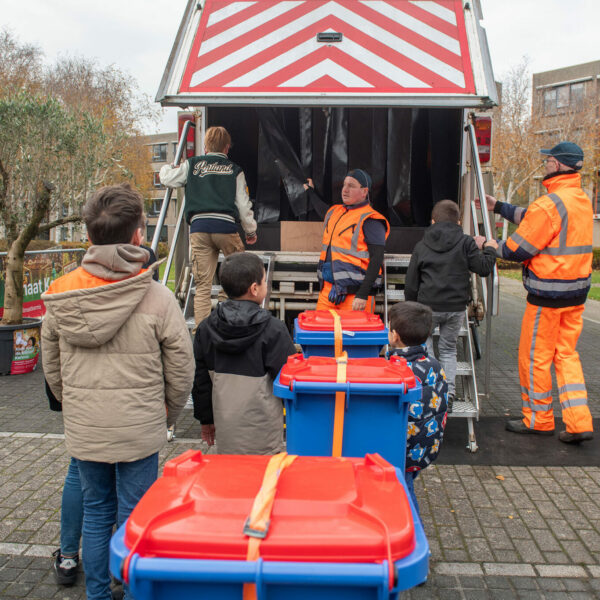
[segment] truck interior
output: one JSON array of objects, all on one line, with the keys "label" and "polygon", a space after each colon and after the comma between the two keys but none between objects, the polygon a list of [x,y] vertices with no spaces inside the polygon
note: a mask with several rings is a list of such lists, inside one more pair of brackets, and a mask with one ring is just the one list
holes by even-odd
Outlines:
[{"label": "truck interior", "polygon": [[[387,252],[409,254],[429,223],[433,204],[445,198],[459,200],[463,113],[460,108],[366,108],[228,107],[206,106],[206,126],[222,125],[229,131],[234,142],[229,157],[243,168],[259,226],[259,249],[279,250],[279,221],[321,221],[328,207],[340,201],[343,179],[350,168],[363,168],[372,176],[371,204],[388,219],[393,229],[388,241]],[[314,181],[315,191],[306,191],[303,186],[308,177]]]}]

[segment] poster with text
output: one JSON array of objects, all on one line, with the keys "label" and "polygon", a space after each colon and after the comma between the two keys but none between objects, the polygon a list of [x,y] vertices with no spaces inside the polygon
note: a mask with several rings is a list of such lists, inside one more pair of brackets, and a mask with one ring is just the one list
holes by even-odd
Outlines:
[{"label": "poster with text", "polygon": [[39,359],[40,339],[40,327],[31,327],[26,329],[21,329],[13,331],[13,358],[11,366],[11,375],[30,373],[36,368]]}]

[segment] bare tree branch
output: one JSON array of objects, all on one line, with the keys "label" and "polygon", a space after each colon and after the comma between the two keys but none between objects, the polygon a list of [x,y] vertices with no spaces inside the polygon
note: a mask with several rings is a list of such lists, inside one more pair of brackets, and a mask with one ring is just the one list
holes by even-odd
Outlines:
[{"label": "bare tree branch", "polygon": [[60,218],[52,221],[48,223],[40,224],[38,228],[38,234],[46,232],[58,226],[69,223],[76,222],[80,222],[83,218],[79,215],[71,215],[71,216]]}]

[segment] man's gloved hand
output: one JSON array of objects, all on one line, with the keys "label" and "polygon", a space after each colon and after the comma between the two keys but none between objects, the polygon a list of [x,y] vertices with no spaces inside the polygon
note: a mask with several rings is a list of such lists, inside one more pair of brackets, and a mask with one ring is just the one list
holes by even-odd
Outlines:
[{"label": "man's gloved hand", "polygon": [[346,298],[346,294],[340,293],[339,295],[336,291],[334,287],[332,287],[328,296],[328,300],[332,303],[336,305],[338,305],[342,303],[345,299]]}]

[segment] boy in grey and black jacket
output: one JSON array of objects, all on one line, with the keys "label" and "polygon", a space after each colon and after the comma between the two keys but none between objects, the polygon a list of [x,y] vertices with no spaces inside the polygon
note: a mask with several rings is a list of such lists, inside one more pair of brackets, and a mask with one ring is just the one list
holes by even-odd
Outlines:
[{"label": "boy in grey and black jacket", "polygon": [[251,253],[237,253],[227,257],[222,264],[220,274],[221,284],[230,299],[217,305],[208,318],[198,325],[194,342],[196,370],[193,392],[194,415],[202,424],[202,438],[211,446],[216,440],[219,453],[246,454],[275,454],[283,450],[283,408],[281,400],[273,396],[273,381],[287,360],[296,350],[285,324],[260,306],[267,293],[265,271],[261,259]]},{"label": "boy in grey and black jacket", "polygon": [[[404,295],[406,300],[419,302],[430,307],[433,312],[433,327],[439,326],[440,335],[438,345],[439,359],[445,371],[448,382],[449,396],[449,413],[454,399],[457,355],[457,340],[464,318],[464,312],[470,297],[470,276],[472,272],[484,277],[491,273],[495,264],[497,243],[493,240],[486,240],[481,236],[472,237],[464,233],[460,224],[460,215],[458,206],[453,200],[443,200],[435,204],[432,213],[432,224],[426,231],[423,239],[415,246],[406,275]],[[433,356],[433,343],[430,335],[427,342],[429,355]]]}]

